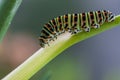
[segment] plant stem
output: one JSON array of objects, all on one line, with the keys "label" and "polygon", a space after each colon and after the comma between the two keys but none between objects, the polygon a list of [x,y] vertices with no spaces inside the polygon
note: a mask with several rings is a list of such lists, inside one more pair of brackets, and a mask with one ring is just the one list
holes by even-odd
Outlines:
[{"label": "plant stem", "polygon": [[3,80],[27,80],[31,78],[29,77],[31,77],[38,71],[44,67],[42,66],[44,66],[50,61],[53,59],[59,54],[67,48],[74,44],[86,39],[98,34],[102,32],[112,28],[118,25],[120,25],[120,15],[115,17],[115,21],[109,23],[105,23],[100,27],[102,28],[96,29],[91,29],[91,31],[89,32],[81,32],[77,34],[71,36],[71,34],[67,33],[64,34],[59,37],[58,38],[58,39],[53,42],[50,43],[50,46],[47,46],[44,48],[39,49],[37,52],[35,52],[33,56],[32,56],[28,59],[22,64],[19,66],[4,78]]},{"label": "plant stem", "polygon": [[16,12],[22,1],[23,0],[0,0],[0,42],[1,42],[5,34],[6,33],[9,26]]}]

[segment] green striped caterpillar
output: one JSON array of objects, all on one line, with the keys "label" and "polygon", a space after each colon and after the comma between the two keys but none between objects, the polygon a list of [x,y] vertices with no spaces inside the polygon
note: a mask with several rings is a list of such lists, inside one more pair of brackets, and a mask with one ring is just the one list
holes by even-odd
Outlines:
[{"label": "green striped caterpillar", "polygon": [[76,14],[68,14],[61,16],[59,16],[51,20],[47,23],[44,26],[42,30],[39,38],[40,44],[41,47],[45,47],[46,44],[50,45],[49,44],[50,41],[55,39],[56,37],[57,39],[57,36],[67,31],[71,33],[71,34],[75,34],[83,31],[88,32],[90,32],[90,29],[93,28],[97,29],[98,28],[105,22],[110,22],[114,20],[114,15],[112,14],[113,13],[107,10],[102,10],[100,11],[93,11],[84,13]]}]

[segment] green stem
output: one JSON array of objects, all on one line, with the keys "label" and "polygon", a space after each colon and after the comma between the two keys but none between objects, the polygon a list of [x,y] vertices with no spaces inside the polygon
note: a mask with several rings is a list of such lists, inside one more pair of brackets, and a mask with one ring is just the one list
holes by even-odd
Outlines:
[{"label": "green stem", "polygon": [[91,29],[91,31],[89,32],[82,32],[75,35],[70,36],[72,35],[68,33],[66,33],[58,37],[58,39],[53,42],[50,43],[50,46],[47,46],[44,48],[39,49],[35,54],[28,59],[22,64],[19,66],[4,78],[3,80],[27,80],[31,78],[29,77],[31,77],[38,71],[44,67],[47,63],[53,59],[59,54],[67,48],[76,43],[86,39],[87,38],[89,38],[102,32],[112,28],[118,25],[120,25],[120,15],[118,16],[116,16],[115,21],[108,23],[104,23],[101,27],[100,29]]},{"label": "green stem", "polygon": [[18,8],[22,1],[23,0],[0,0],[0,42],[1,42],[5,34],[6,33],[9,26]]}]

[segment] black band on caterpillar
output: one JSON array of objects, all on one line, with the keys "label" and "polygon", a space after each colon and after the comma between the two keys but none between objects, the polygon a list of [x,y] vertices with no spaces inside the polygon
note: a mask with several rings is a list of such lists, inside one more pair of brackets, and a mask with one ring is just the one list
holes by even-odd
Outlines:
[{"label": "black band on caterpillar", "polygon": [[42,30],[39,38],[40,42],[40,46],[43,47],[45,47],[46,44],[49,45],[49,42],[52,40],[56,39],[58,35],[59,35],[65,32],[66,31],[70,32],[71,34],[75,34],[82,31],[89,32],[90,32],[90,28],[99,28],[101,24],[102,25],[105,22],[110,22],[114,20],[114,15],[112,14],[113,13],[107,10],[102,10],[100,11],[94,11],[85,13],[77,14],[68,14],[61,16],[58,17],[51,20],[46,24],[44,26]]}]

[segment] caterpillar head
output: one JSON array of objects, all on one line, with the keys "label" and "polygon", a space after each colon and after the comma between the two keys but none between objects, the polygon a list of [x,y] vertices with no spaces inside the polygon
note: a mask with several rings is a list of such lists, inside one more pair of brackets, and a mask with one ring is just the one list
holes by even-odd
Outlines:
[{"label": "caterpillar head", "polygon": [[115,15],[113,13],[108,11],[108,22],[110,22],[114,21],[115,17]]},{"label": "caterpillar head", "polygon": [[39,43],[41,47],[45,47],[45,40],[42,38],[40,37],[38,38],[40,43]]}]

